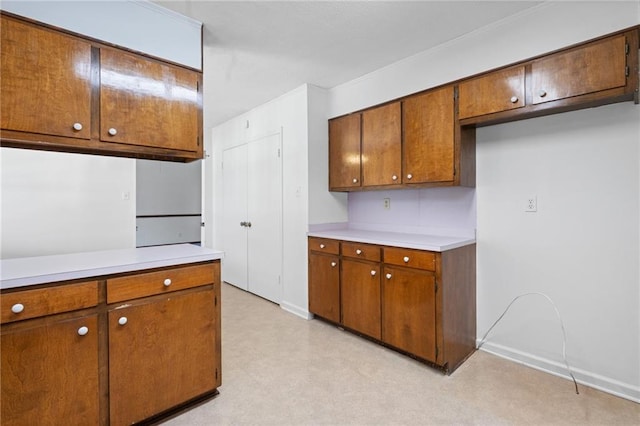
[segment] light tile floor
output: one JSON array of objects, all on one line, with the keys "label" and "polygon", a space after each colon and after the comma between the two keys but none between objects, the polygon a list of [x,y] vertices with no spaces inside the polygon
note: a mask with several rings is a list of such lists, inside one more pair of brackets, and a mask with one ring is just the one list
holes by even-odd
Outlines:
[{"label": "light tile floor", "polygon": [[481,351],[477,352],[449,377],[412,359],[318,320],[305,321],[256,296],[225,284],[222,290],[223,384],[217,397],[168,421],[166,425],[480,425],[640,425],[640,405],[581,385],[577,396],[572,382],[508,361]]}]

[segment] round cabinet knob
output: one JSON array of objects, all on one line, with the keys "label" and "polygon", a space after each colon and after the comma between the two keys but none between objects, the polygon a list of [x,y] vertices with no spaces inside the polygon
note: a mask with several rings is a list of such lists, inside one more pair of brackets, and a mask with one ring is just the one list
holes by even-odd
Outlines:
[{"label": "round cabinet knob", "polygon": [[12,306],[11,311],[16,314],[21,313],[24,309],[24,305],[19,303],[17,303]]},{"label": "round cabinet knob", "polygon": [[355,184],[356,183],[358,183],[358,179],[357,178],[353,178],[352,182]]},{"label": "round cabinet knob", "polygon": [[405,256],[403,259],[404,262],[407,263],[408,263],[410,259],[409,258],[408,256]]},{"label": "round cabinet knob", "polygon": [[171,285],[172,283],[171,279],[168,278],[164,280],[163,284],[167,287]]},{"label": "round cabinet knob", "polygon": [[118,324],[122,326],[126,324],[128,321],[127,317],[123,317],[125,316],[118,318]]},{"label": "round cabinet knob", "polygon": [[410,179],[408,180],[412,179],[412,174],[408,174],[407,177],[407,179]]},{"label": "round cabinet knob", "polygon": [[84,326],[83,326],[79,328],[77,332],[79,336],[85,336],[89,331],[88,327]]},{"label": "round cabinet knob", "polygon": [[334,267],[338,264],[336,262],[331,262],[331,267]]},{"label": "round cabinet knob", "polygon": [[512,96],[510,99],[511,103],[517,103],[519,99],[517,96]]},{"label": "round cabinet knob", "polygon": [[81,123],[77,122],[73,124],[73,128],[75,131],[79,131],[83,129],[83,127]]},{"label": "round cabinet knob", "polygon": [[397,179],[397,175],[393,175],[392,178],[393,181],[396,181]]},{"label": "round cabinet knob", "polygon": [[320,244],[320,248],[323,249],[325,248],[325,245],[324,244]]},{"label": "round cabinet knob", "polygon": [[108,134],[112,136],[115,136],[117,134],[117,130],[115,128],[111,128],[108,130]]},{"label": "round cabinet knob", "polygon": [[376,275],[376,271],[375,270],[371,270],[371,276],[375,276]]},{"label": "round cabinet knob", "polygon": [[356,251],[357,256],[358,254],[359,256],[362,252],[362,250],[358,249]]},{"label": "round cabinet knob", "polygon": [[540,90],[538,94],[540,98],[541,97],[542,98],[546,96],[547,94],[548,93],[544,90]]},{"label": "round cabinet knob", "polygon": [[391,279],[392,278],[392,274],[391,273],[387,273],[386,276],[387,279]]},{"label": "round cabinet knob", "polygon": [[240,222],[240,226],[244,226],[242,227],[246,226],[246,222],[242,221],[244,222]]}]

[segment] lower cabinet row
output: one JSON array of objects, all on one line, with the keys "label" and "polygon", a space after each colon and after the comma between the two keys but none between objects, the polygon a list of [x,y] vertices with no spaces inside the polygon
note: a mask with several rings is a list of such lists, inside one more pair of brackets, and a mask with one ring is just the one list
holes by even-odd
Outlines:
[{"label": "lower cabinet row", "polygon": [[475,349],[476,326],[475,269],[475,244],[442,252],[435,252],[309,237],[309,309],[313,314],[437,366],[451,374]]},{"label": "lower cabinet row", "polygon": [[199,398],[215,395],[221,382],[220,361],[220,262],[216,262],[113,277],[103,277],[90,281],[42,286],[0,294],[2,313],[1,344],[1,416],[3,425],[66,424],[107,425],[122,425],[140,422]]}]

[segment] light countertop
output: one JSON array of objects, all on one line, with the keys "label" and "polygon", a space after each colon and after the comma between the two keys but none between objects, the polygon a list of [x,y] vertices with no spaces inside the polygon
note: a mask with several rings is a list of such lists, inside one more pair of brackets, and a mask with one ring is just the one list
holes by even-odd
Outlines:
[{"label": "light countertop", "polygon": [[308,236],[374,244],[440,252],[457,248],[475,243],[475,239],[468,237],[415,234],[355,229],[336,229],[334,230],[326,230],[314,232],[309,232]]},{"label": "light countertop", "polygon": [[68,254],[8,259],[0,260],[0,289],[7,289],[45,283],[64,281],[163,267],[221,259],[224,252],[209,249],[190,244],[160,246],[113,250],[97,251]]}]

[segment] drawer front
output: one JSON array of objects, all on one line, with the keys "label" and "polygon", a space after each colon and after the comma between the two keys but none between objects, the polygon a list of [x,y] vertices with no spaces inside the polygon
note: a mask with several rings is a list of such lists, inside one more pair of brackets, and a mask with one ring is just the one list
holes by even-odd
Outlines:
[{"label": "drawer front", "polygon": [[436,261],[436,253],[427,251],[409,249],[392,247],[384,247],[384,263],[393,265],[404,266],[431,271],[435,271]]},{"label": "drawer front", "polygon": [[310,237],[308,242],[309,250],[318,252],[322,252],[330,254],[339,254],[340,243],[338,240],[326,239],[324,238]]},{"label": "drawer front", "polygon": [[380,254],[380,247],[376,245],[366,244],[362,243],[346,242],[342,242],[342,255],[346,257],[350,257],[372,261],[379,262],[381,257]]},{"label": "drawer front", "polygon": [[187,266],[183,266],[154,272],[142,273],[110,279],[107,280],[107,303],[113,303],[170,292],[199,286],[209,284],[219,283],[220,271],[220,261],[203,265]]},{"label": "drawer front", "polygon": [[97,306],[98,302],[98,281],[88,282],[51,287],[0,294],[0,310],[1,322],[5,323],[17,321]]}]

